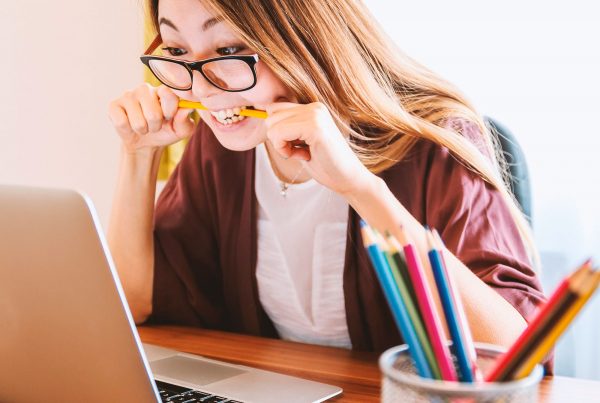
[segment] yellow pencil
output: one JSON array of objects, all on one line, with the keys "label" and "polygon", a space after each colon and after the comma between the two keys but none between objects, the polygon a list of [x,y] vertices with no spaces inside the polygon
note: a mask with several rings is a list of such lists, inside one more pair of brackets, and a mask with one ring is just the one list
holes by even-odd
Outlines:
[{"label": "yellow pencil", "polygon": [[[247,109],[242,109],[239,114],[241,116],[251,117],[264,119],[268,116],[266,112],[261,110]],[[197,109],[208,110],[202,103],[198,102],[190,101],[181,99],[178,105],[182,108]]]},{"label": "yellow pencil", "polygon": [[567,311],[564,315],[537,347],[527,360],[523,363],[521,367],[517,369],[515,379],[520,379],[529,375],[537,363],[541,362],[549,352],[565,330],[569,325],[580,310],[593,294],[600,283],[600,271],[590,273],[591,278],[587,278],[581,291],[581,295],[575,303]]}]

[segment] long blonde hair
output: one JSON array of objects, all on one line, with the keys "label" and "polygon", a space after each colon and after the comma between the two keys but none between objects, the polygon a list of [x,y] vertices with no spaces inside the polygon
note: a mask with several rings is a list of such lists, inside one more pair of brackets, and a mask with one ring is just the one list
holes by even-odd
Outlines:
[{"label": "long blonde hair", "polygon": [[[385,33],[361,0],[246,0],[242,1],[202,0],[202,4],[219,16],[250,46],[296,96],[300,103],[321,102],[327,105],[339,128],[350,136],[352,148],[367,168],[376,173],[386,170],[401,160],[418,140],[424,138],[449,149],[457,159],[497,189],[502,195],[514,219],[534,265],[540,266],[530,227],[507,185],[509,177],[505,158],[501,153],[496,136],[489,132],[482,118],[471,104],[454,86],[403,53]],[[467,121],[478,128],[481,136],[479,144],[487,152],[487,156],[459,131],[447,126],[448,122],[456,119]],[[150,12],[157,30],[158,0],[149,0]]]}]

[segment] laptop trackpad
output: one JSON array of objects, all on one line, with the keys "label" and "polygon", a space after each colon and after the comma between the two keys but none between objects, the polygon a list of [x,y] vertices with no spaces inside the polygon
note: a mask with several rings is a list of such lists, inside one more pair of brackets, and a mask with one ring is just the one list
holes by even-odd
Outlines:
[{"label": "laptop trackpad", "polygon": [[246,371],[214,363],[181,356],[173,356],[171,357],[151,362],[150,363],[153,374],[199,385],[204,385],[232,377],[246,372]]}]

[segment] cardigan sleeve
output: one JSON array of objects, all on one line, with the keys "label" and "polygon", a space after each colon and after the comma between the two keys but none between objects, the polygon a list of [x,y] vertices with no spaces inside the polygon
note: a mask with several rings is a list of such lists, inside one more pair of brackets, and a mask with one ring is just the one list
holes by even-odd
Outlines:
[{"label": "cardigan sleeve", "polygon": [[[538,275],[534,269],[516,224],[501,193],[454,157],[445,147],[432,146],[429,155],[425,189],[425,223],[438,230],[447,248],[477,276],[505,299],[529,322],[538,308],[546,301]],[[543,361],[547,376],[553,373],[553,353]],[[473,128],[465,136],[473,141]]]},{"label": "cardigan sleeve", "polygon": [[426,184],[426,223],[439,231],[446,246],[455,255],[484,282],[494,289],[518,310],[528,322],[536,308],[545,301],[539,279],[533,268],[517,227],[501,194],[497,190],[459,162],[444,148],[438,148],[432,156],[430,168]]},{"label": "cardigan sleeve", "polygon": [[181,161],[173,173],[158,199],[155,211],[154,230],[154,271],[152,313],[149,321],[215,328],[223,327],[224,308],[221,273],[218,256],[218,247],[213,228],[215,224],[210,211],[209,199],[203,175],[200,154],[202,137],[201,133],[195,133],[187,146]]}]

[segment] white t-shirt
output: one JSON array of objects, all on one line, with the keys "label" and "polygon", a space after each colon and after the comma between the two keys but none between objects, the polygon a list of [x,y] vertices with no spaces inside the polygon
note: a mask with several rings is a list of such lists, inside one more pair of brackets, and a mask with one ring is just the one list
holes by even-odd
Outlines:
[{"label": "white t-shirt", "polygon": [[281,183],[274,173],[264,143],[256,147],[256,163],[255,190],[259,206],[258,225],[258,259],[256,272],[260,302],[274,324],[281,338],[301,342],[351,348],[347,325],[343,288],[343,279],[348,219],[348,204],[345,199],[312,179],[304,183],[289,185],[286,196],[281,195]]}]

